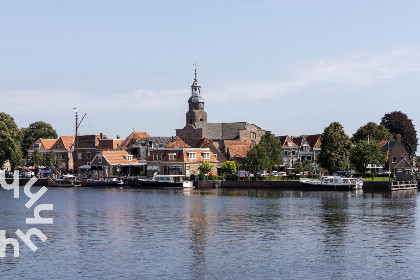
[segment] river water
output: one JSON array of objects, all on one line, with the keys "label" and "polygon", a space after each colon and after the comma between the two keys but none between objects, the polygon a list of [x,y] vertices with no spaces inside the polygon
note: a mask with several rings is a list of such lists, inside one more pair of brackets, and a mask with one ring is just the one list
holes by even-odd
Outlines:
[{"label": "river water", "polygon": [[[41,216],[54,218],[53,225],[36,225],[48,238],[44,243],[35,236],[31,238],[39,248],[34,253],[20,240],[20,258],[13,258],[13,246],[7,246],[6,257],[0,259],[0,279],[243,279],[418,279],[420,271],[420,217],[417,191],[383,192],[309,192],[274,190],[213,189],[209,190],[152,190],[106,188],[50,188],[37,203],[52,203],[55,210],[41,212]],[[34,225],[26,225],[25,219],[33,214],[33,207],[28,210],[24,205],[28,199],[21,190],[20,199],[13,199],[12,191],[0,190],[1,229],[7,231],[7,237],[17,238],[14,233],[18,228],[25,232]]]}]

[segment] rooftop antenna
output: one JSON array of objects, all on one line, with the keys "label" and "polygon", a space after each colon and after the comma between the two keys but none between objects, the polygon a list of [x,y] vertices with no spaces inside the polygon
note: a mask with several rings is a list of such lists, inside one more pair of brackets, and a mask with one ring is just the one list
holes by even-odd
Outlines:
[{"label": "rooftop antenna", "polygon": [[198,65],[197,64],[195,59],[195,63],[192,65],[195,66],[195,79],[193,80],[197,81],[197,66],[200,66]]}]

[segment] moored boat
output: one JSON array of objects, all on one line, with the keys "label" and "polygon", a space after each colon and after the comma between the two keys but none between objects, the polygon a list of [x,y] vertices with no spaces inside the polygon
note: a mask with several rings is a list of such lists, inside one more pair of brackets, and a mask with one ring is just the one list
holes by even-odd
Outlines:
[{"label": "moored boat", "polygon": [[191,181],[184,181],[182,175],[156,175],[152,178],[154,179],[146,180],[139,180],[139,184],[140,188],[151,188],[172,189],[189,189],[193,188],[193,185]]},{"label": "moored boat", "polygon": [[364,182],[360,179],[346,177],[336,176],[323,176],[319,179],[300,179],[301,187],[305,190],[353,190],[362,188]]},{"label": "moored boat", "polygon": [[116,178],[102,178],[100,179],[94,179],[82,180],[82,186],[90,187],[94,187],[99,186],[97,187],[104,186],[114,187],[117,186],[123,186],[124,184],[124,180]]},{"label": "moored boat", "polygon": [[48,186],[51,187],[77,187],[81,186],[81,182],[77,180],[77,178],[73,175],[63,175],[62,177],[55,179],[48,179]]}]

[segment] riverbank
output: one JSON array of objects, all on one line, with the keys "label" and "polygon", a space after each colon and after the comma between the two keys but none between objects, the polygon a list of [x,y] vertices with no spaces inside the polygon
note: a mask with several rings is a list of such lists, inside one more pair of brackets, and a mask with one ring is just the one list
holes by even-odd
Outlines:
[{"label": "riverbank", "polygon": [[[207,188],[214,188],[218,187],[223,188],[260,188],[275,189],[296,190],[301,189],[300,182],[298,181],[220,181],[217,180],[213,181],[194,181],[194,187],[198,189]],[[370,190],[389,190],[391,182],[383,181],[373,181],[371,182],[364,182],[363,189]]]}]

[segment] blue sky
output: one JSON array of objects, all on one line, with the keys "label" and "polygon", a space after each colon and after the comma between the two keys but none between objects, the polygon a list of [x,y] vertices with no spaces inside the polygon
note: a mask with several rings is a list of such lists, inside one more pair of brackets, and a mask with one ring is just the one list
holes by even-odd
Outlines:
[{"label": "blue sky", "polygon": [[80,128],[82,134],[103,132],[113,139],[120,134],[124,139],[132,130],[143,131],[155,136],[175,136],[175,129],[184,127],[190,88],[194,75],[194,60],[199,64],[198,74],[209,122],[224,122],[247,121],[279,135],[296,135],[322,133],[324,128],[334,121],[339,121],[350,136],[361,126],[371,121],[379,123],[383,114],[398,110],[406,113],[418,130],[420,123],[419,97],[420,87],[420,1],[339,0],[285,1],[153,1],[71,0],[42,1],[0,0],[0,110],[13,116],[20,128],[39,120],[50,122],[60,135],[72,135],[74,131],[74,106],[87,115]]}]

